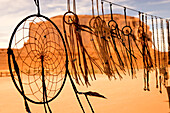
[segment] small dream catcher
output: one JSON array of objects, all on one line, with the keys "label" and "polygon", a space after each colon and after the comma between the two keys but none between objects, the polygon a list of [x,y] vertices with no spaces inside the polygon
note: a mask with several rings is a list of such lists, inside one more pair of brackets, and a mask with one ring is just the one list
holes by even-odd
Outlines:
[{"label": "small dream catcher", "polygon": [[66,80],[67,75],[68,75],[75,93],[78,101],[84,113],[85,112],[79,98],[78,94],[84,94],[93,113],[94,111],[87,96],[95,96],[105,98],[105,97],[95,92],[78,92],[70,74],[68,68],[68,59],[67,50],[66,46],[65,41],[60,31],[56,25],[47,17],[40,14],[39,0],[34,0],[38,10],[38,13],[29,16],[23,19],[16,27],[13,32],[9,43],[8,54],[8,60],[9,68],[14,85],[23,97],[25,105],[26,111],[29,113],[31,113],[28,103],[28,101],[37,104],[43,104],[44,106],[45,113],[49,112],[52,113],[49,103],[53,100],[59,95],[63,88]]}]

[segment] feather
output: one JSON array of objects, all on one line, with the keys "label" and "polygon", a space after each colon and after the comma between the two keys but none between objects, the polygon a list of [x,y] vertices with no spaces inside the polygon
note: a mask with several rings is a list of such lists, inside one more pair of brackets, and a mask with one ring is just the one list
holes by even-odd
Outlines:
[{"label": "feather", "polygon": [[80,94],[84,94],[85,95],[98,97],[108,99],[106,97],[96,92],[89,91],[87,92],[77,92]]}]

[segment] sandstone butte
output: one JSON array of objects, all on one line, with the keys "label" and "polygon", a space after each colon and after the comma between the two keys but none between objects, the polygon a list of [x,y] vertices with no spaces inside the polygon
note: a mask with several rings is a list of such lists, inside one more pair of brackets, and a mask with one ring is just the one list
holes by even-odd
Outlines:
[{"label": "sandstone butte", "polygon": [[[7,49],[0,49],[0,70],[8,70],[8,60]],[[128,16],[127,17],[127,21],[128,25],[130,25],[133,31],[134,36],[138,39],[138,35],[137,33],[139,25],[139,19],[134,17]],[[83,42],[84,46],[88,49],[86,50],[91,51],[92,55],[94,52],[95,51],[91,50],[92,45],[90,41],[90,34],[86,32],[81,32],[83,40]],[[60,15],[58,16],[57,16],[50,18],[57,26],[63,35],[63,17],[64,16]],[[125,20],[123,15],[118,14],[114,14],[113,17],[114,20],[118,23],[119,29],[122,29],[125,25]],[[89,22],[92,17],[91,15],[78,15],[79,21],[81,25],[85,25],[89,26]],[[141,55],[134,44],[132,45],[136,56],[138,59],[137,61],[139,65],[138,64],[139,68],[142,68],[143,66],[142,61],[142,57]],[[153,50],[151,42],[149,42],[149,45],[152,57],[154,58],[153,56],[154,50]],[[111,19],[110,15],[104,15],[106,23]],[[148,36],[151,40],[152,34],[152,32],[148,30]],[[68,31],[68,25],[66,28],[66,31]],[[138,43],[138,44],[141,49],[141,46],[139,42]],[[149,26],[147,26],[147,27],[149,30]],[[120,49],[119,46],[118,49]],[[146,27],[146,25],[144,26]]]}]

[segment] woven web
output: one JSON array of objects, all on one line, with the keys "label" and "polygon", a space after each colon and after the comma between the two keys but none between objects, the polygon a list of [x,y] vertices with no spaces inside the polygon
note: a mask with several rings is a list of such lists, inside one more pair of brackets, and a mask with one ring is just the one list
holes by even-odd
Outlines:
[{"label": "woven web", "polygon": [[[64,79],[66,70],[65,63],[66,57],[65,50],[62,39],[53,24],[41,17],[32,17],[23,22],[18,29],[13,40],[12,45],[16,61],[18,64],[20,70],[20,74],[22,81],[25,93],[26,96],[31,99],[34,100],[41,102],[43,101],[43,97],[42,76],[42,68],[41,57],[43,54],[44,58],[44,63],[43,61],[44,69],[45,81],[47,93],[48,100],[54,97],[57,93],[61,87]],[[14,73],[18,86],[19,86],[18,78],[17,77],[16,73]]]}]

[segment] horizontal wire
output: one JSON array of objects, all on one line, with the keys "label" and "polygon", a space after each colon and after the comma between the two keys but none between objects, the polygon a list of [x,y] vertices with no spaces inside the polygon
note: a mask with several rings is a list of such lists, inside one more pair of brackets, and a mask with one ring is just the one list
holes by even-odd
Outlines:
[{"label": "horizontal wire", "polygon": [[132,11],[136,12],[140,12],[144,14],[148,14],[146,15],[151,16],[162,19],[169,21],[170,21],[170,19],[167,19],[162,17],[149,14],[145,12],[134,9],[128,7],[118,4],[111,2],[110,2],[106,0],[101,0],[101,2],[106,2],[110,4],[114,5],[125,8]]}]

